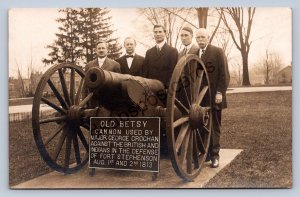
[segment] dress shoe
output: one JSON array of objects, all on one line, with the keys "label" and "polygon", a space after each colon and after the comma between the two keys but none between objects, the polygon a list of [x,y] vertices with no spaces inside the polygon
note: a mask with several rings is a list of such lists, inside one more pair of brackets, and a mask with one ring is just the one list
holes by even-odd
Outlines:
[{"label": "dress shoe", "polygon": [[214,168],[218,168],[219,166],[219,159],[215,158],[212,159],[211,167]]},{"label": "dress shoe", "polygon": [[208,162],[212,160],[212,159],[211,155],[207,154],[205,161],[206,162]]}]

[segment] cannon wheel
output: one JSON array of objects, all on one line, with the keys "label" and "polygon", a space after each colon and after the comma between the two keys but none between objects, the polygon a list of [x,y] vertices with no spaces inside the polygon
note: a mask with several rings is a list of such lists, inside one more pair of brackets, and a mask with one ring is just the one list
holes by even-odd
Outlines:
[{"label": "cannon wheel", "polygon": [[172,164],[178,176],[187,181],[192,181],[200,172],[202,166],[206,158],[209,146],[211,132],[212,118],[209,81],[207,71],[202,61],[195,55],[187,55],[179,60],[174,70],[168,91],[166,118],[167,130],[167,138],[169,153],[171,157]]},{"label": "cannon wheel", "polygon": [[82,112],[79,106],[84,106],[90,97],[82,100],[83,86],[85,74],[81,68],[73,64],[64,63],[53,66],[44,73],[37,87],[33,101],[32,116],[32,123],[34,139],[41,156],[48,166],[57,171],[65,173],[73,173],[83,168],[83,167],[88,161],[88,155],[89,149],[88,140],[89,126],[83,121],[78,118],[81,112]]}]

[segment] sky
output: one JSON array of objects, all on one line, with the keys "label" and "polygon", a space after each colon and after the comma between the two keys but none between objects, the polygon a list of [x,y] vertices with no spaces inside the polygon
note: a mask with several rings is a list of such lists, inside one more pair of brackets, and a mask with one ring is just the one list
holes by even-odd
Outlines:
[{"label": "sky", "polygon": [[[17,66],[21,69],[22,74],[26,79],[27,73],[27,66],[32,64],[36,70],[44,71],[47,69],[40,60],[45,57],[50,51],[44,47],[55,40],[55,35],[58,31],[58,24],[55,20],[60,16],[56,9],[50,8],[45,9],[39,8],[14,8],[9,11],[9,76],[17,77]],[[267,48],[280,54],[285,65],[291,64],[292,58],[292,17],[291,9],[287,8],[257,8],[252,29],[251,36],[252,43],[249,56],[250,69],[265,53]],[[137,24],[145,24],[145,20],[138,12],[136,8],[111,8],[112,23],[117,30],[114,35],[120,38],[118,42],[123,43],[124,38],[128,36],[134,36],[138,41],[136,52],[143,56],[148,48],[138,42],[143,42],[148,43],[149,46],[154,45],[154,41],[150,36],[145,41],[145,37]],[[232,56],[236,57],[241,56],[237,50],[232,50]],[[153,29],[150,24],[149,29]],[[198,24],[195,20],[194,24]]]}]

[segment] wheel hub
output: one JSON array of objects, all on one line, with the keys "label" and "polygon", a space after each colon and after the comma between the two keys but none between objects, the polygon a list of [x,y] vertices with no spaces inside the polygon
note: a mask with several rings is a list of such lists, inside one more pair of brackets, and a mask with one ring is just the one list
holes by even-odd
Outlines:
[{"label": "wheel hub", "polygon": [[72,121],[76,121],[78,122],[80,121],[83,114],[83,110],[82,107],[75,105],[74,105],[70,107],[67,113],[68,119],[68,120]]},{"label": "wheel hub", "polygon": [[208,108],[204,107],[201,106],[196,104],[192,104],[189,115],[189,121],[192,128],[196,128],[200,126],[198,125],[201,124],[205,126],[207,126],[209,121],[209,113]]}]

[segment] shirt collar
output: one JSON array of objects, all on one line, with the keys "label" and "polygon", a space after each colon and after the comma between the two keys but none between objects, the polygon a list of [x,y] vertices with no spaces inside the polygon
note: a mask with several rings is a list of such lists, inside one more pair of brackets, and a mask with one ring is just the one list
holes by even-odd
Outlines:
[{"label": "shirt collar", "polygon": [[98,62],[104,62],[107,56],[106,56],[102,58],[98,57]]},{"label": "shirt collar", "polygon": [[205,51],[208,45],[207,45],[202,49],[200,47],[200,50],[203,50]]},{"label": "shirt collar", "polygon": [[155,45],[161,49],[162,49],[162,48],[166,42],[166,40],[165,40],[160,43],[159,43]]},{"label": "shirt collar", "polygon": [[129,55],[135,56],[135,53],[130,54],[126,53],[125,54],[126,56]]},{"label": "shirt collar", "polygon": [[184,46],[185,49],[186,47],[188,52],[191,48],[193,44],[194,43],[190,43],[188,46]]}]

